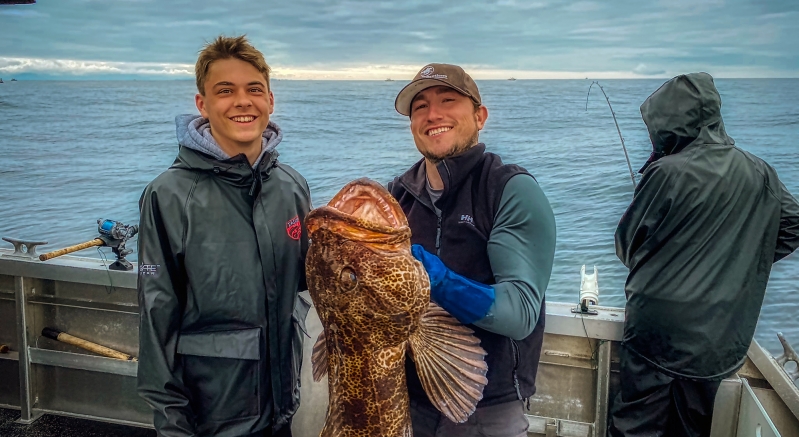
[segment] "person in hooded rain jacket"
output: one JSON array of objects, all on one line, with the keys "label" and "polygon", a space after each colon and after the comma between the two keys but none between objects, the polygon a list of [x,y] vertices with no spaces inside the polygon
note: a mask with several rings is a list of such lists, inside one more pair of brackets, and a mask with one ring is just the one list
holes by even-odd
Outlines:
[{"label": "person in hooded rain jacket", "polygon": [[298,406],[303,324],[309,305],[297,295],[304,287],[304,259],[308,244],[304,221],[310,207],[309,187],[300,174],[278,160],[275,148],[283,137],[280,128],[269,119],[275,101],[269,85],[269,68],[262,55],[242,37],[219,37],[201,50],[195,69],[197,86],[196,105],[202,116],[177,116],[178,156],[173,165],[147,186],[140,200],[139,260],[140,350],[137,391],[154,410],[153,423],[160,437],[212,436],[291,436],[290,421]]},{"label": "person in hooded rain jacket", "polygon": [[710,74],[694,73],[675,77],[663,85],[644,102],[640,109],[653,145],[653,153],[644,167],[632,202],[618,225],[615,236],[617,256],[630,270],[625,287],[627,305],[620,361],[621,390],[611,409],[611,436],[709,436],[715,395],[722,380],[742,367],[754,333],[772,264],[792,253],[799,245],[799,204],[778,178],[776,171],[761,159],[735,146],[734,140],[727,135],[721,116],[721,99]]}]

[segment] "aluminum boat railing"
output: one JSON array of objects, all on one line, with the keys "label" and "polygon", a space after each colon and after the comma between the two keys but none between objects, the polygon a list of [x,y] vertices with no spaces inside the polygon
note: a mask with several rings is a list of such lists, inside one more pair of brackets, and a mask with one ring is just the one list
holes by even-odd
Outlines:
[{"label": "aluminum boat railing", "polygon": [[[52,327],[134,356],[138,354],[138,309],[136,287],[137,273],[107,270],[108,262],[99,259],[67,256],[44,262],[0,248],[0,343],[10,346],[10,352],[0,354],[0,407],[19,409],[21,423],[30,424],[43,414],[55,414],[142,427],[151,427],[152,414],[150,408],[136,393],[137,362],[106,358],[40,335],[44,327]],[[573,304],[547,302],[547,324],[537,381],[537,394],[530,398],[529,436],[601,437],[606,435],[608,407],[620,386],[617,356],[625,312],[618,308],[594,307],[598,315],[582,315],[571,312]],[[783,365],[761,348],[757,341],[752,343],[746,365],[735,375],[722,383],[717,399],[713,423],[713,437],[756,436],[799,436],[799,389]],[[324,421],[327,402],[327,382],[315,383],[311,380],[309,359],[314,341],[322,326],[312,310],[306,323],[312,337],[305,342],[300,408],[293,422],[294,434],[302,437],[317,435]]]}]

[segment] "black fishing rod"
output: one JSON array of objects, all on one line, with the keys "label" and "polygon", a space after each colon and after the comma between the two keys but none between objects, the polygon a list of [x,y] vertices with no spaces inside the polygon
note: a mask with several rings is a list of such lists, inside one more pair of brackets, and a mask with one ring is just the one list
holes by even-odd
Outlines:
[{"label": "black fishing rod", "polygon": [[[584,315],[598,315],[597,310],[591,310],[590,306],[598,305],[599,301],[599,291],[597,279],[597,270],[595,265],[593,275],[585,275],[585,265],[582,266],[581,273],[582,278],[578,305],[570,311],[579,315],[582,322],[585,335],[589,341],[588,345],[590,350],[592,351],[591,360],[595,361],[598,357],[599,348],[594,348],[590,340],[585,324]],[[605,97],[607,103],[612,115],[621,143],[625,156],[634,190],[637,186],[634,174],[626,147],[616,116],[608,97],[604,89],[598,81],[593,81],[589,87],[588,93],[586,97],[586,112],[591,89],[595,83],[599,87]],[[600,344],[605,341],[603,339]]]},{"label": "black fishing rod", "polygon": [[624,140],[622,134],[621,134],[619,125],[616,118],[615,113],[611,105],[608,97],[603,88],[598,81],[593,81],[589,88],[588,93],[586,99],[586,112],[591,89],[594,84],[598,85],[604,96],[610,109],[616,127],[627,162],[630,174],[634,189],[635,189],[637,185],[634,174]]}]

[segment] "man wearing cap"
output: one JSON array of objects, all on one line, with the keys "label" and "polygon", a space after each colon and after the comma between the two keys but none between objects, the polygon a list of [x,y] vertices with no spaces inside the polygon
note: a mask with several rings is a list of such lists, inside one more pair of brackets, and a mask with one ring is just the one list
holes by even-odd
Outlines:
[{"label": "man wearing cap", "polygon": [[642,104],[641,113],[653,146],[653,154],[640,171],[643,175],[632,202],[619,223],[615,236],[617,257],[631,270],[624,286],[627,299],[622,347],[619,354],[621,390],[612,407],[610,435],[614,437],[656,436],[697,437],[710,435],[714,401],[722,379],[734,374],[744,363],[756,326],[772,265],[799,248],[799,205],[769,164],[738,147],[727,134],[721,115],[721,99],[710,74],[692,73],[671,78]]},{"label": "man wearing cap", "polygon": [[555,219],[548,200],[534,178],[523,167],[503,163],[499,156],[486,151],[486,146],[477,141],[488,115],[475,82],[461,67],[445,64],[428,64],[397,94],[395,109],[410,118],[410,128],[417,148],[423,157],[406,172],[389,183],[389,189],[407,216],[412,232],[412,253],[425,266],[431,282],[431,298],[464,324],[470,325],[487,353],[488,382],[475,412],[464,424],[455,424],[438,412],[428,400],[410,358],[406,363],[414,436],[477,436],[522,437],[527,435],[528,423],[524,415],[525,400],[535,393],[535,380],[544,332],[544,297],[552,269],[555,244]]}]

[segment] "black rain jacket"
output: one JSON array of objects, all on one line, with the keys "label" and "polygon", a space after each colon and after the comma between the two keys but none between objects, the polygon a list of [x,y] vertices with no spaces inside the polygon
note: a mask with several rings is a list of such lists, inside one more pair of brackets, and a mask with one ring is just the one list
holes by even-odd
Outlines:
[{"label": "black rain jacket", "polygon": [[304,220],[310,205],[308,184],[295,170],[277,161],[277,152],[265,155],[254,171],[243,155],[220,161],[183,146],[172,167],[160,175],[145,189],[140,202],[141,211],[139,241],[140,360],[138,370],[138,392],[154,409],[154,425],[160,436],[243,436],[271,427],[277,429],[288,424],[299,404],[299,384],[304,322],[309,306],[297,294],[304,286],[304,260],[308,244]]},{"label": "black rain jacket", "polygon": [[710,74],[696,73],[673,78],[650,96],[640,108],[654,149],[631,204],[620,222],[615,235],[617,256],[630,270],[625,287],[627,299],[623,345],[672,377],[699,380],[717,380],[729,376],[742,366],[754,333],[772,264],[793,252],[799,245],[799,204],[779,180],[774,169],[757,157],[736,147],[725,131],[721,115],[721,101]]}]

